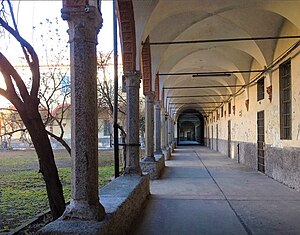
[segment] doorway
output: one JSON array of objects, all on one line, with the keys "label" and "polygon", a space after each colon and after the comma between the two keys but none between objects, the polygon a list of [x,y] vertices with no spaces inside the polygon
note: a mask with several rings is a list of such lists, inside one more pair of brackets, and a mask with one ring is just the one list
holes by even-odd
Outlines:
[{"label": "doorway", "polygon": [[257,166],[258,171],[265,173],[265,161],[264,157],[265,153],[265,146],[264,121],[264,111],[261,111],[257,113],[257,161],[258,165]]},{"label": "doorway", "polygon": [[218,138],[219,140],[218,134],[219,136],[218,131],[218,124],[216,124],[216,151],[219,151],[218,146],[218,140],[219,142]]},{"label": "doorway", "polygon": [[204,119],[202,115],[202,114],[195,110],[191,109],[183,111],[178,117],[177,122],[177,145],[193,145],[197,144],[204,145]]},{"label": "doorway", "polygon": [[228,123],[228,157],[231,158],[231,120],[229,120]]}]

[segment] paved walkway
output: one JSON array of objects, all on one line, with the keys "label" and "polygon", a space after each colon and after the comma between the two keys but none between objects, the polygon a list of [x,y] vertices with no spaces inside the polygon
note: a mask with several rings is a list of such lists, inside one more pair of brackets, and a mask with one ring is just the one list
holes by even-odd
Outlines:
[{"label": "paved walkway", "polygon": [[151,197],[137,225],[134,235],[183,235],[216,234],[225,235],[230,234],[239,235],[248,234],[273,235],[278,234],[287,235],[291,234],[300,235],[300,193],[293,190],[263,175],[235,162],[220,154],[203,147],[193,146],[184,146],[176,149],[171,160],[166,162],[166,168],[162,178],[151,183]]}]

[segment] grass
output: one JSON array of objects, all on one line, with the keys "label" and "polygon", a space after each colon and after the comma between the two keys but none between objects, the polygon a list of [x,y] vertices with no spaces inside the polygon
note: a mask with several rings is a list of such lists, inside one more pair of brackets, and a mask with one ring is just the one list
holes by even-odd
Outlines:
[{"label": "grass", "polygon": [[[13,151],[1,152],[0,159],[0,234],[7,232],[35,216],[35,215],[48,209],[48,201],[44,182],[42,176],[38,171],[38,161],[34,150],[23,150],[21,151]],[[71,159],[67,152],[63,150],[55,150],[56,161],[61,181],[63,185],[64,194],[66,201],[70,199],[71,183]],[[109,182],[111,177],[114,173],[113,158],[113,151],[99,151],[99,183],[100,187]]]}]

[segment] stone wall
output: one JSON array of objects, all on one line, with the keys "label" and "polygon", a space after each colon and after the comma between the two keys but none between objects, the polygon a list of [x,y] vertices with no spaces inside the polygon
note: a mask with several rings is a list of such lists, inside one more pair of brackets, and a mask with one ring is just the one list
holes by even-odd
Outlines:
[{"label": "stone wall", "polygon": [[[278,148],[267,145],[265,152],[265,174],[274,179],[290,187],[300,191],[300,148]],[[231,144],[230,154],[230,158],[234,159],[237,162],[245,165],[257,171],[257,144],[244,142],[232,141]],[[218,152],[228,156],[228,141],[220,139],[218,141]],[[216,139],[213,140],[214,144],[213,149],[216,150]]]},{"label": "stone wall", "polygon": [[165,166],[165,160],[163,155],[159,156],[155,156],[155,162],[151,162],[143,161],[143,159],[140,163],[143,173],[149,174],[151,180],[158,179],[160,178],[160,176],[162,173]]},{"label": "stone wall", "polygon": [[265,170],[265,174],[287,185],[292,188],[294,188],[298,191],[300,191],[300,148],[284,148],[284,149],[267,146],[265,153],[265,166],[266,164]]}]

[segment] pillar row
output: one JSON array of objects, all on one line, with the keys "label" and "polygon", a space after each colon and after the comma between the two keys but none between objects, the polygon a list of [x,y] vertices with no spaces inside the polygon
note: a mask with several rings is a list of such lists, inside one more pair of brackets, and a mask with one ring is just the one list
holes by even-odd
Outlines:
[{"label": "pillar row", "polygon": [[97,36],[102,24],[102,19],[97,7],[90,6],[88,13],[84,6],[75,7],[71,6],[65,6],[62,10],[62,18],[68,22],[69,28],[68,32],[69,34],[71,70],[71,86],[72,134],[71,151],[72,159],[72,190],[71,194],[72,198],[70,203],[63,215],[63,219],[96,220],[101,220],[105,215],[105,210],[99,201],[98,188],[98,152],[97,93],[97,73],[96,54]]},{"label": "pillar row", "polygon": [[127,134],[126,139],[127,137],[126,144],[127,142],[126,155],[126,165],[124,173],[126,175],[141,175],[142,173],[141,168],[139,162],[140,157],[139,156],[139,150],[140,146],[139,141],[139,91],[141,75],[139,71],[134,71],[136,72],[125,73],[126,83],[127,108],[127,123],[126,130]]}]

